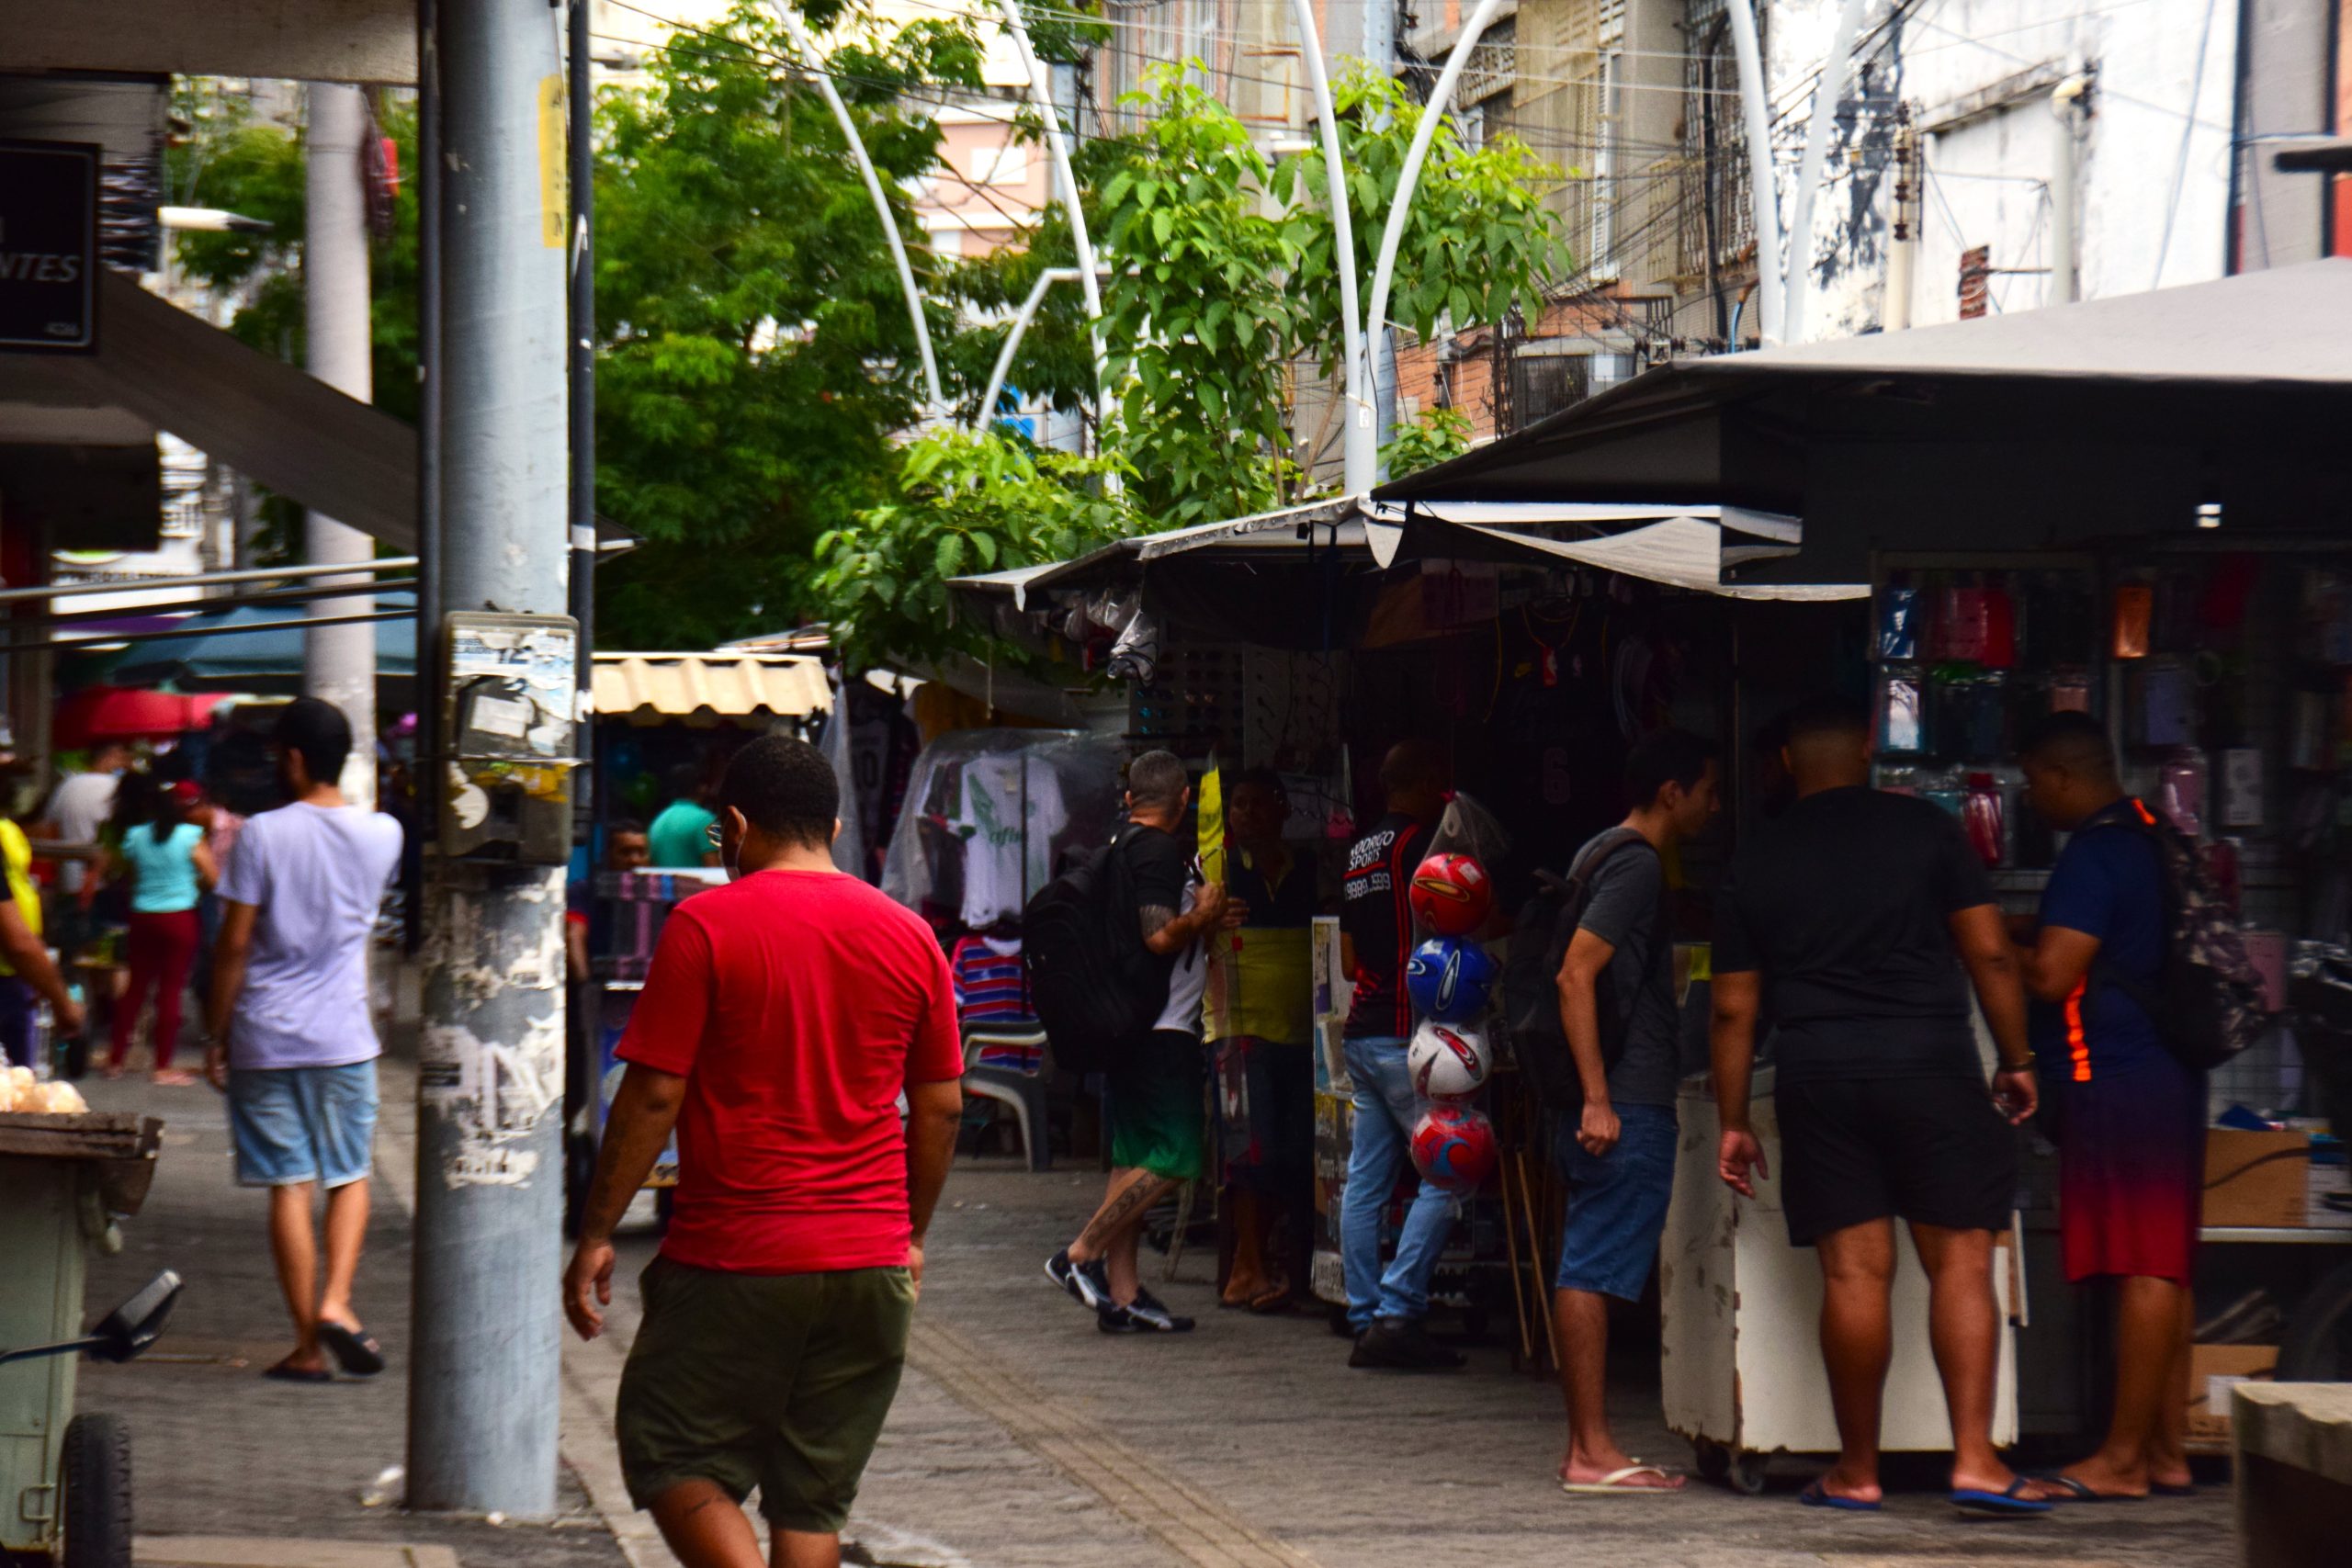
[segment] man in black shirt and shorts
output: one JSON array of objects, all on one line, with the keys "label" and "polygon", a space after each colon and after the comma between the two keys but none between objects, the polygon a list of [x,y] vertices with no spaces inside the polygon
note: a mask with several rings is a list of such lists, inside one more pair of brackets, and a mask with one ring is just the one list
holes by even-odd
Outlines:
[{"label": "man in black shirt and shorts", "polygon": [[[1774,1100],[1781,1138],[1781,1198],[1792,1244],[1816,1247],[1825,1280],[1821,1338],[1842,1446],[1838,1462],[1803,1495],[1811,1506],[1875,1511],[1881,1401],[1892,1351],[1889,1296],[1896,1259],[1892,1220],[1906,1220],[1930,1284],[1930,1336],[1953,1433],[1952,1501],[1975,1512],[2026,1515],[2047,1509],[1997,1456],[1989,1438],[1997,1366],[1998,1314],[1992,1280],[1995,1234],[2008,1227],[2017,1174],[2013,1124],[2031,1114],[2037,1097],[2020,978],[1984,867],[1953,818],[1925,800],[1871,790],[1869,721],[1859,708],[1826,700],[1792,714],[1784,753],[1796,800],[1736,855],[1714,930],[1713,1060],[1721,1125],[1720,1174],[1741,1195],[1755,1196],[1749,1172],[1770,1175],[1749,1123],[1749,1085],[1759,1007],[1772,1017],[1778,1072]],[[2000,1060],[1988,1094],[1970,1015],[1972,982]]]}]

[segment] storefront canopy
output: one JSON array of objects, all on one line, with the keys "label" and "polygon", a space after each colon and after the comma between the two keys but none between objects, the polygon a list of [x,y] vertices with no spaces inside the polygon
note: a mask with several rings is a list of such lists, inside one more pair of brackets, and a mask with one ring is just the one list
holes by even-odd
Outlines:
[{"label": "storefront canopy", "polygon": [[1743,570],[1747,579],[1864,581],[1871,548],[2018,548],[2198,526],[2200,506],[2219,503],[2222,527],[2304,533],[2333,525],[2352,476],[2352,259],[2337,258],[2209,283],[1892,333],[1690,361],[1650,371],[1483,449],[1379,488],[1372,499],[1398,504],[1667,502],[1747,507],[1803,520],[1804,551]]},{"label": "storefront canopy", "polygon": [[820,660],[811,656],[715,652],[597,652],[594,657],[592,695],[597,715],[654,723],[666,718],[717,720],[767,716],[786,719],[831,710],[831,699]]},{"label": "storefront canopy", "polygon": [[[176,628],[182,635],[132,645],[132,653],[110,671],[108,679],[124,685],[268,694],[300,693],[303,677],[305,632],[299,613],[268,605],[188,615]],[[408,682],[415,673],[414,595],[410,592],[356,595],[373,600],[382,619],[375,622],[375,665],[379,681]]]}]

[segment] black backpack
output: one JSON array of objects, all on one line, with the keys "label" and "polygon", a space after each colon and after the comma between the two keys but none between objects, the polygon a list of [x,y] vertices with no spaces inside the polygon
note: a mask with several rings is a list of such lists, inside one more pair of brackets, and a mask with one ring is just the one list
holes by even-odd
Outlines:
[{"label": "black backpack", "polygon": [[[1585,1101],[1581,1079],[1561,1020],[1557,978],[1573,938],[1590,902],[1593,881],[1608,860],[1633,844],[1656,852],[1639,834],[1626,830],[1586,858],[1583,867],[1566,881],[1539,871],[1538,890],[1521,909],[1503,971],[1504,1014],[1518,1066],[1547,1108],[1570,1114],[1578,1114]],[[1628,1019],[1615,991],[1613,964],[1604,967],[1596,984],[1596,1009],[1604,1067],[1612,1071],[1626,1049]]]},{"label": "black backpack", "polygon": [[1091,852],[1034,895],[1023,910],[1023,950],[1034,1009],[1047,1034],[1056,1065],[1081,1073],[1102,1070],[1151,1027],[1161,1003],[1151,996],[1160,974],[1141,940],[1130,875],[1121,849],[1132,829],[1123,829],[1109,843]]},{"label": "black backpack", "polygon": [[2138,1005],[2154,1026],[2160,1042],[2184,1065],[2201,1072],[2228,1063],[2255,1041],[2267,1024],[2264,983],[2250,960],[2234,917],[2212,880],[2197,843],[2135,801],[2118,824],[2148,839],[2156,849],[2165,904],[2165,950],[2161,972],[2153,986],[2094,958],[2092,978],[2112,984]]}]

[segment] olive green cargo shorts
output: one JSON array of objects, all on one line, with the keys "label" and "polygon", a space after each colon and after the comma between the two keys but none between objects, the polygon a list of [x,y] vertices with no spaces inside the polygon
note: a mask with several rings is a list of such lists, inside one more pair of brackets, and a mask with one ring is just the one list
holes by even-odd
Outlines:
[{"label": "olive green cargo shorts", "polygon": [[908,1269],[891,1267],[782,1276],[753,1276],[702,1269],[658,1258],[640,1276],[644,1317],[626,1366],[617,1398],[616,1427],[624,1476],[634,1505],[643,1509],[682,1482],[714,1482],[740,1503],[758,1486],[762,1513],[776,1529],[836,1533],[845,1521],[900,1380],[915,1294]]}]

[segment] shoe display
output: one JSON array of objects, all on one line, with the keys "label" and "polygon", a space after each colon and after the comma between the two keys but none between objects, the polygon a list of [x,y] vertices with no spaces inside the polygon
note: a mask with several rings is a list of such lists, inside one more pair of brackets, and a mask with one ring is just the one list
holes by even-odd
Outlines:
[{"label": "shoe display", "polygon": [[1418,1320],[1379,1319],[1359,1337],[1348,1361],[1351,1368],[1364,1370],[1429,1371],[1460,1369],[1466,1361],[1461,1354],[1435,1342]]},{"label": "shoe display", "polygon": [[1098,1259],[1083,1264],[1073,1263],[1066,1248],[1053,1255],[1044,1267],[1047,1278],[1062,1288],[1076,1301],[1085,1307],[1099,1310],[1109,1302],[1108,1287],[1102,1262]]}]

